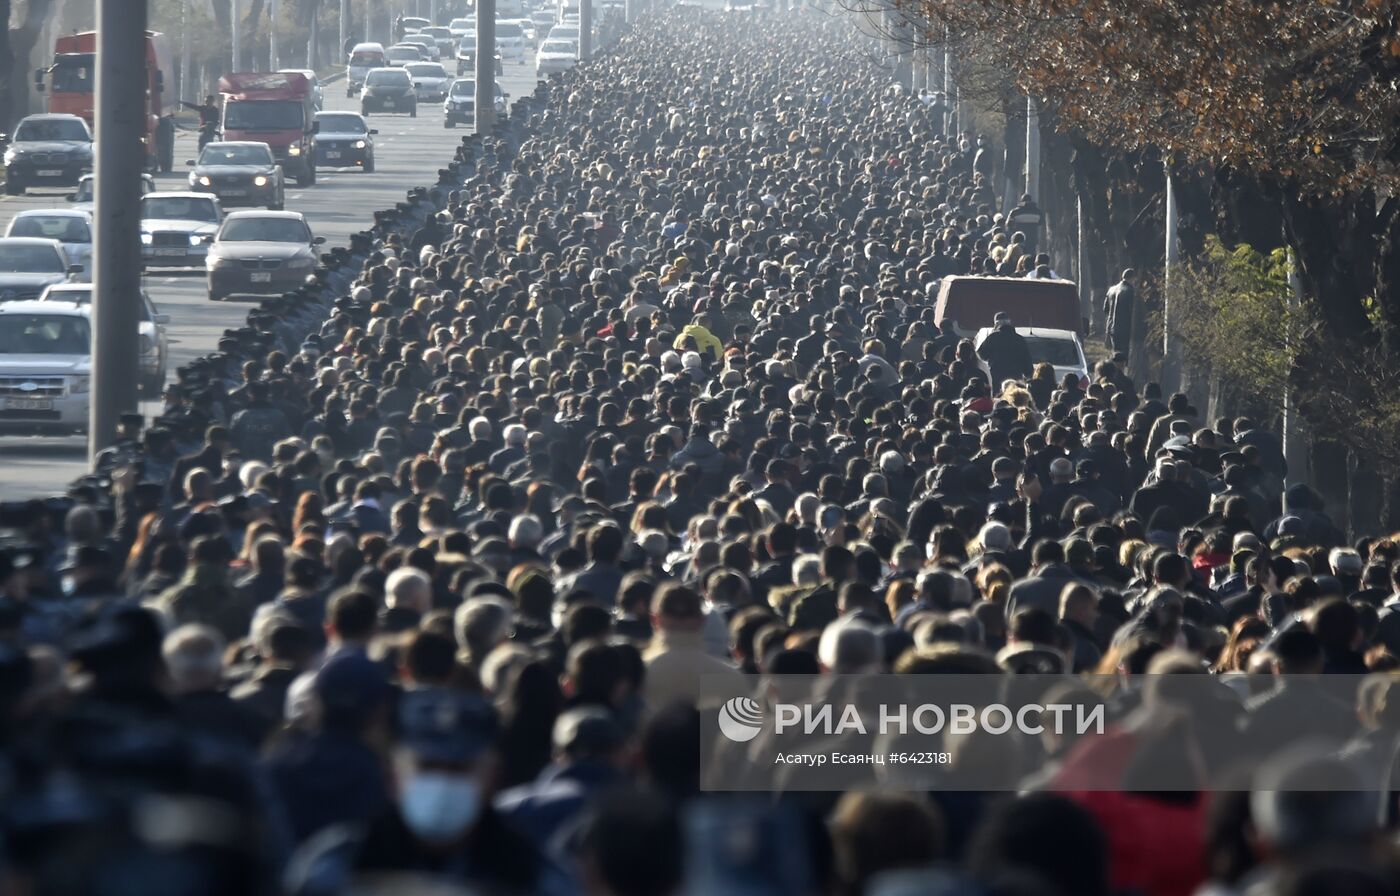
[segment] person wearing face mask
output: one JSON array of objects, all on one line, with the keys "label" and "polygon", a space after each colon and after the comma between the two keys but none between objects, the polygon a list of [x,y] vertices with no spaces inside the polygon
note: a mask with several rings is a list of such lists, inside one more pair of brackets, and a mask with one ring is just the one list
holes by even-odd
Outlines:
[{"label": "person wearing face mask", "polygon": [[[321,864],[339,865],[351,880],[363,876],[387,883],[402,874],[404,882],[428,878],[463,886],[482,896],[567,893],[563,876],[528,840],[510,827],[491,805],[498,762],[496,751],[498,721],[494,707],[480,697],[445,690],[424,689],[406,692],[399,700],[397,741],[392,754],[392,801],[367,826],[330,833],[307,847],[308,854],[293,862],[294,868],[311,869]],[[302,892],[315,892],[314,888],[293,887]]]}]

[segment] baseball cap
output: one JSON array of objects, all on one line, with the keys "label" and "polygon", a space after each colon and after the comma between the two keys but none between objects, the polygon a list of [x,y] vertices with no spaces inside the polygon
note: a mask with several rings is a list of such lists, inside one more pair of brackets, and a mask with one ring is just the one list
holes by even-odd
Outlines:
[{"label": "baseball cap", "polygon": [[495,710],[486,700],[476,696],[433,688],[409,691],[401,699],[398,713],[400,744],[422,759],[434,762],[460,763],[473,761],[493,745],[498,726]]}]

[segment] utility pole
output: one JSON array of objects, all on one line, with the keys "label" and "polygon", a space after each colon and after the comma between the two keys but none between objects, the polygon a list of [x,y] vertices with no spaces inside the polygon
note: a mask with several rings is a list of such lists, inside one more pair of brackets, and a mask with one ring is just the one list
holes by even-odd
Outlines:
[{"label": "utility pole", "polygon": [[429,9],[429,18],[434,26],[438,25],[437,0],[430,0]]},{"label": "utility pole", "polygon": [[496,0],[477,0],[476,32],[477,36],[475,104],[476,132],[483,136],[492,134],[495,121],[495,34]]},{"label": "utility pole", "polygon": [[232,64],[230,72],[240,72],[240,40],[241,6],[240,0],[229,0],[230,7]]},{"label": "utility pole", "polygon": [[339,53],[344,57],[348,57],[348,48],[347,48],[349,16],[349,0],[340,0],[338,38],[339,36]]},{"label": "utility pole", "polygon": [[1088,271],[1088,251],[1085,235],[1085,223],[1082,197],[1076,197],[1076,245],[1077,253],[1075,269],[1080,301],[1081,317],[1092,322],[1093,314],[1092,299]]},{"label": "utility pole", "polygon": [[1038,108],[1035,99],[1028,95],[1027,102],[1025,180],[1025,192],[1038,202],[1040,197],[1039,185],[1040,171],[1040,141],[1038,119]]},{"label": "utility pole", "polygon": [[580,28],[579,57],[580,61],[591,59],[592,52],[592,0],[580,0]]},{"label": "utility pole", "polygon": [[90,383],[89,438],[90,458],[113,443],[121,414],[136,411],[141,307],[140,234],[140,186],[145,157],[146,52],[147,4],[118,0],[100,0],[97,18],[98,43],[96,92],[95,235],[92,314],[92,361]]},{"label": "utility pole", "polygon": [[[1310,467],[1310,442],[1306,437],[1291,385],[1285,385],[1283,399],[1283,450],[1286,469],[1285,484],[1289,486],[1308,482]],[[1297,272],[1297,259],[1291,247],[1287,252],[1288,280],[1290,291],[1290,311],[1295,313],[1303,298],[1303,287]]]},{"label": "utility pole", "polygon": [[278,15],[278,0],[268,0],[269,4],[269,71],[275,72],[280,68],[277,45]]},{"label": "utility pole", "polygon": [[179,76],[177,88],[177,99],[182,100],[192,100],[188,90],[191,79],[190,74],[191,57],[188,31],[189,7],[190,0],[183,0],[180,13],[180,53]]},{"label": "utility pole", "polygon": [[1178,261],[1178,213],[1173,176],[1169,162],[1166,167],[1165,218],[1166,244],[1163,289],[1163,329],[1162,388],[1168,395],[1179,390],[1181,372],[1176,350],[1176,338],[1174,322],[1174,312],[1171,293],[1173,273]]}]

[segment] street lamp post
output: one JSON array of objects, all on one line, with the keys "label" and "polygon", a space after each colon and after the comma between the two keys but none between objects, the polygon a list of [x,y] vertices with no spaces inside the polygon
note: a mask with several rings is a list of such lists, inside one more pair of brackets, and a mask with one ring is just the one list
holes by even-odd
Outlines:
[{"label": "street lamp post", "polygon": [[495,120],[495,28],[496,0],[477,0],[476,32],[477,36],[475,101],[476,132],[486,136],[492,133]]},{"label": "street lamp post", "polygon": [[241,4],[240,0],[229,0],[230,8],[231,34],[231,50],[232,62],[231,71],[236,72],[240,70],[240,40]]},{"label": "street lamp post", "polygon": [[93,257],[92,347],[88,444],[91,458],[114,441],[121,414],[137,410],[141,286],[139,226],[141,173],[145,162],[146,4],[119,0],[100,0],[97,18],[98,33],[94,186],[96,230]]}]

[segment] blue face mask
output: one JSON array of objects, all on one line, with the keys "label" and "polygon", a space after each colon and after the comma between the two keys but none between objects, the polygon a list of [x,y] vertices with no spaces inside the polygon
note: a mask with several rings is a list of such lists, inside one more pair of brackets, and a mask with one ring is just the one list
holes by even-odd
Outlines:
[{"label": "blue face mask", "polygon": [[60,589],[65,596],[70,596],[76,591],[77,585],[75,578],[71,575],[63,575],[60,580]]},{"label": "blue face mask", "polygon": [[474,776],[435,771],[419,771],[407,776],[400,786],[400,809],[405,823],[414,834],[425,841],[440,843],[452,841],[464,833],[476,821],[482,806],[481,786]]}]

